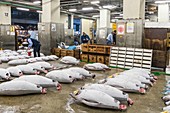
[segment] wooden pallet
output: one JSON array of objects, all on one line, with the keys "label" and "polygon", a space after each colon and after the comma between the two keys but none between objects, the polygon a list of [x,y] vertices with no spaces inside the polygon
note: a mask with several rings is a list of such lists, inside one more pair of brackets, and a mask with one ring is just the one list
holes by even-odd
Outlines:
[{"label": "wooden pallet", "polygon": [[134,67],[138,68],[142,68],[146,69],[151,70],[152,58],[152,50],[146,49],[131,48],[121,47],[112,47],[111,51],[110,60],[110,66],[118,67],[122,68],[126,68],[129,69]]}]

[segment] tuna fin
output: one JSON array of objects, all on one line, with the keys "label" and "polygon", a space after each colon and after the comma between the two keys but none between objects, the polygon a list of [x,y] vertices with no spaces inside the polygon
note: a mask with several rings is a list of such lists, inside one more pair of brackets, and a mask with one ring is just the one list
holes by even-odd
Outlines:
[{"label": "tuna fin", "polygon": [[84,100],[81,101],[81,102],[89,106],[94,106],[95,107],[99,105],[99,103],[95,102],[91,102]]}]

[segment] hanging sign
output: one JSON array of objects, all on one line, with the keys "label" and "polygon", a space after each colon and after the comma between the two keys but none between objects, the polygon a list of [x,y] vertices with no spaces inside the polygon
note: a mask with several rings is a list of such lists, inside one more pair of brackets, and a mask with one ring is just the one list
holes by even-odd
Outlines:
[{"label": "hanging sign", "polygon": [[117,35],[125,35],[125,24],[123,23],[118,23],[117,26]]},{"label": "hanging sign", "polygon": [[132,22],[128,22],[126,25],[126,32],[129,33],[134,33],[134,23]]}]

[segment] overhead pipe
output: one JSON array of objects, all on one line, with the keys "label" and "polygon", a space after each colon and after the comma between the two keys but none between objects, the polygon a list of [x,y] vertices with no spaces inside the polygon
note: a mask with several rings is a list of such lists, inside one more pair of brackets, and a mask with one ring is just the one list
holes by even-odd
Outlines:
[{"label": "overhead pipe", "polygon": [[78,14],[72,13],[65,11],[59,11],[65,14],[69,14],[74,15],[78,17],[88,19],[93,20],[97,20],[94,18],[90,17]]},{"label": "overhead pipe", "polygon": [[19,7],[31,9],[36,10],[42,10],[42,8],[41,7],[37,7],[24,4],[11,2],[4,1],[0,1],[0,4],[13,6],[14,7]]}]

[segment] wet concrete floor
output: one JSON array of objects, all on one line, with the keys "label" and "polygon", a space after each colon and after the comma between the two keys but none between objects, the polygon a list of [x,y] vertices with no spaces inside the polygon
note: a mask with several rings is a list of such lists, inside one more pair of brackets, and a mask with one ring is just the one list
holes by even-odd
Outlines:
[{"label": "wet concrete floor", "polygon": [[[75,103],[70,105],[71,101],[70,96],[69,98],[69,93],[73,92],[73,91],[87,83],[94,83],[101,79],[105,78],[105,77],[117,72],[124,71],[120,69],[112,69],[111,71],[103,72],[93,72],[97,74],[97,78],[95,80],[89,79],[87,79],[83,81],[76,81],[75,83],[71,84],[62,84],[62,90],[58,91],[54,88],[49,88],[47,94],[20,96],[8,97],[10,96],[0,96],[0,113],[70,113],[118,113],[122,113],[122,111],[118,111],[105,109],[93,108],[80,104],[75,104]],[[164,107],[163,101],[161,100],[162,94],[161,94],[165,84],[165,78],[163,75],[159,76],[159,79],[153,87],[148,90],[147,94],[143,95],[139,94],[130,94],[130,98],[134,101],[134,105],[128,108],[124,113],[159,113],[162,111],[162,107]],[[6,68],[9,65],[5,64],[1,64],[0,67]],[[57,62],[51,62],[52,64],[57,65]]]}]

